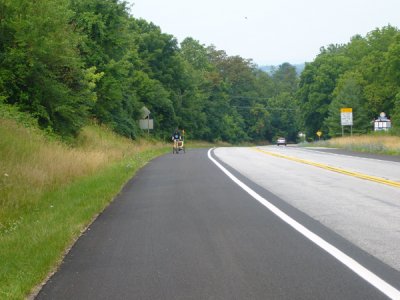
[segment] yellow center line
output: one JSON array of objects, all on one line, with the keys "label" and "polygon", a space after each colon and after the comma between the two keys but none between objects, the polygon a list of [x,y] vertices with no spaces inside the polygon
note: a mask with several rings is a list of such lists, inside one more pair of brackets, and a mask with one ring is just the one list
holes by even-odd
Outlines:
[{"label": "yellow center line", "polygon": [[311,161],[290,156],[285,155],[264,150],[257,148],[250,148],[253,150],[265,154],[272,156],[286,159],[305,164],[310,165],[324,169],[343,174],[375,182],[395,187],[400,188],[400,182],[398,182],[378,177],[368,175],[339,168]]}]

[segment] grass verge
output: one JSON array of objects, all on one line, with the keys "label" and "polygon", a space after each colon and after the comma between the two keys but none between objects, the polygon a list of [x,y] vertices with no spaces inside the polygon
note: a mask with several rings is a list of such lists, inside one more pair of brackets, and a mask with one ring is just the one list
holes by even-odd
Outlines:
[{"label": "grass verge", "polygon": [[375,134],[371,135],[334,138],[324,141],[320,141],[311,144],[307,144],[304,146],[323,147],[338,148],[345,149],[351,151],[370,153],[389,155],[400,155],[400,137],[396,136],[381,134]]},{"label": "grass verge", "polygon": [[108,205],[126,182],[133,176],[135,172],[153,158],[169,151],[169,147],[161,143],[139,142],[135,143],[117,136],[106,129],[95,126],[89,126],[83,130],[74,147],[69,146],[53,140],[49,140],[34,128],[26,128],[11,120],[2,118],[0,122],[0,290],[0,299],[23,299],[54,270],[61,261],[65,252],[98,213]]}]

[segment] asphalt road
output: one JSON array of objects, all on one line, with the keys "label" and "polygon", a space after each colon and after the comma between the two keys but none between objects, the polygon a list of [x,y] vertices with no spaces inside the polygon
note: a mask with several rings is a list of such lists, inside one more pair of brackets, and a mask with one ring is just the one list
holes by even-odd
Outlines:
[{"label": "asphalt road", "polygon": [[326,166],[395,182],[400,182],[400,162],[334,154],[294,147],[259,147],[261,152],[246,148],[221,148],[214,150],[218,157],[240,172],[245,176],[291,205],[315,219],[364,250],[388,264],[400,272],[400,185],[394,187],[331,171],[311,165],[295,162],[291,160],[273,156],[274,154],[308,161]]},{"label": "asphalt road", "polygon": [[[97,219],[77,242],[66,257],[59,271],[51,278],[38,295],[36,299],[388,299],[384,294],[331,255],[288,225],[230,179],[208,158],[207,150],[192,150],[184,154],[163,156],[146,165],[125,187],[117,198]],[[233,155],[224,153],[217,149],[213,157],[217,159],[240,180],[298,222],[360,263],[396,289],[400,288],[400,272],[367,251],[284,198],[266,188],[263,182],[245,174],[243,170],[237,171],[229,163]]]}]

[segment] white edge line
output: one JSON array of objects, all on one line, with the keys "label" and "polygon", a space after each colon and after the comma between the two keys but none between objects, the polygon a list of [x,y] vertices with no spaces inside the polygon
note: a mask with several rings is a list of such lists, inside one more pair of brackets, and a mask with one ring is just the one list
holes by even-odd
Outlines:
[{"label": "white edge line", "polygon": [[400,299],[400,291],[395,288],[367,269],[350,257],[303,226],[257,193],[237,178],[219,163],[211,156],[211,152],[216,148],[213,148],[208,150],[208,158],[219,168],[233,181],[254,198],[262,204],[281,219],[292,227],[297,231],[330,254],[376,288],[392,299]]}]

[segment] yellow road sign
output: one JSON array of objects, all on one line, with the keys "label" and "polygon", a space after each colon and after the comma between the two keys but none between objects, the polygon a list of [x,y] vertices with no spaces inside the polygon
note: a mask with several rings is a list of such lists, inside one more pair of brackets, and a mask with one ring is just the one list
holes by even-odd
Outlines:
[{"label": "yellow road sign", "polygon": [[341,108],[341,113],[351,113],[352,112],[352,108]]}]

